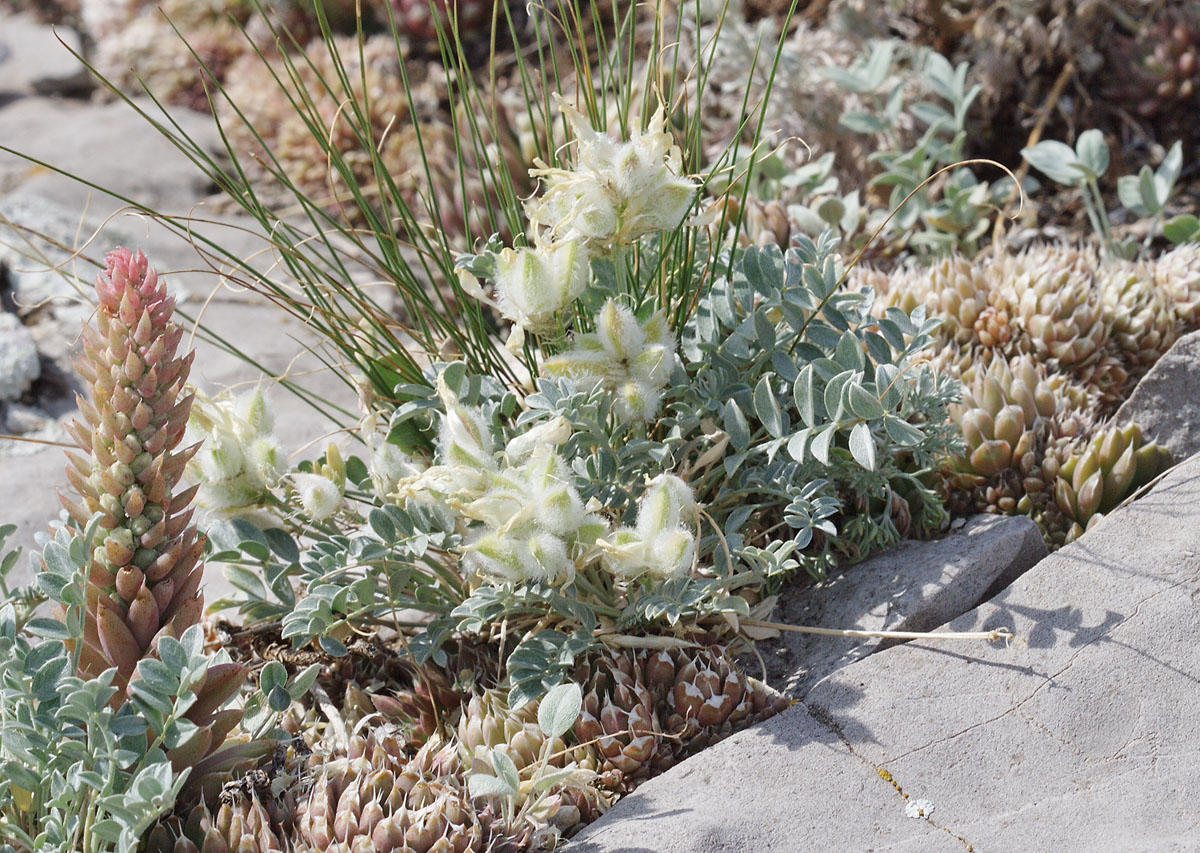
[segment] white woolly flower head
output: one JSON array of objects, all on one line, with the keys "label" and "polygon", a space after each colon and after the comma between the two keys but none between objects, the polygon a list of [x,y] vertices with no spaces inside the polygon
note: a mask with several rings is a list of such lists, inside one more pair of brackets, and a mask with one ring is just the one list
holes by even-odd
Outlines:
[{"label": "white woolly flower head", "polygon": [[291,479],[305,513],[314,521],[322,521],[333,515],[342,505],[342,494],[337,484],[331,479],[319,474],[297,472],[291,475]]},{"label": "white woolly flower head", "polygon": [[632,310],[615,299],[608,299],[596,317],[596,336],[604,350],[611,358],[621,362],[628,362],[641,348],[645,341],[645,336]]},{"label": "white woolly flower head", "polygon": [[613,299],[609,299],[597,314],[594,333],[579,336],[571,350],[547,360],[542,367],[546,375],[569,377],[581,387],[601,385],[613,394],[613,412],[619,420],[626,423],[639,420],[648,421],[656,417],[661,404],[662,392],[676,366],[675,341],[662,311],[656,312],[643,324],[639,324],[632,310]]},{"label": "white woolly flower head", "polygon": [[443,375],[439,375],[436,383],[437,391],[442,402],[444,410],[439,438],[441,456],[443,464],[454,466],[463,466],[480,470],[492,470],[496,467],[493,438],[480,410],[463,406],[445,381]]},{"label": "white woolly flower head", "polygon": [[259,483],[244,474],[239,476],[210,483],[203,483],[197,494],[197,504],[209,510],[237,515],[237,510],[257,507],[265,496]]},{"label": "white woolly flower head", "polygon": [[570,582],[574,578],[575,566],[562,539],[549,534],[532,531],[522,535],[505,535],[488,530],[473,541],[467,548],[464,558],[468,570],[490,579],[516,583],[541,582],[558,585]]},{"label": "white woolly flower head", "polygon": [[640,500],[636,527],[620,528],[607,540],[600,543],[603,564],[608,571],[623,579],[631,579],[646,575],[662,579],[686,575],[691,568],[695,552],[695,537],[688,525],[688,517],[694,510],[695,504],[692,492],[685,482],[675,475],[663,474],[655,479]]},{"label": "white woolly flower head", "polygon": [[633,132],[629,140],[621,143],[593,129],[585,117],[559,98],[560,106],[576,138],[575,166],[570,170],[552,168],[538,160],[529,174],[544,179],[544,193],[526,204],[526,214],[534,226],[545,230],[552,240],[581,238],[595,255],[654,232],[673,230],[680,225],[696,198],[697,183],[682,174],[682,153],[665,125],[665,112],[660,106],[644,128]]},{"label": "white woolly flower head", "polygon": [[553,328],[556,315],[581,295],[587,286],[590,274],[588,255],[580,242],[572,240],[553,246],[541,246],[502,250],[496,257],[496,294],[501,314],[520,326],[535,333]]},{"label": "white woolly flower head", "polygon": [[232,515],[243,509],[252,509],[264,503],[284,470],[285,458],[277,439],[272,433],[274,419],[265,396],[260,388],[236,397],[228,395],[212,398],[197,391],[187,428],[188,441],[204,443],[188,464],[187,472],[200,484],[196,502],[205,508]]}]

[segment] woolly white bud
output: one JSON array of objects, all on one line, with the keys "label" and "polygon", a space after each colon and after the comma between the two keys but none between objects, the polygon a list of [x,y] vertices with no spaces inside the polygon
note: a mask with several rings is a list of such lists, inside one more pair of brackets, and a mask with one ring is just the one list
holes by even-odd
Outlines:
[{"label": "woolly white bud", "polygon": [[660,388],[666,385],[674,368],[675,357],[673,351],[661,344],[647,344],[640,353],[632,360],[630,372],[635,379],[653,388]]},{"label": "woolly white bud", "polygon": [[690,488],[679,477],[669,474],[663,474],[653,480],[650,487],[641,499],[637,524],[637,529],[640,535],[648,539],[662,532],[680,527],[684,520],[684,514],[693,511],[694,501]]},{"label": "woolly white bud", "polygon": [[602,308],[597,317],[596,336],[606,352],[613,358],[623,362],[629,360],[641,351],[645,338],[631,309],[610,298]]},{"label": "woolly white bud", "polygon": [[647,542],[647,571],[657,577],[666,578],[685,575],[691,568],[694,556],[694,536],[688,531],[678,528],[658,534]]},{"label": "woolly white bud", "polygon": [[512,582],[525,580],[525,567],[514,541],[508,537],[502,537],[494,533],[485,533],[469,546],[464,556],[464,560],[469,570],[482,575]]},{"label": "woolly white bud", "polygon": [[197,455],[197,462],[204,480],[215,482],[233,478],[242,473],[244,462],[244,455],[237,436],[228,431],[219,431],[209,436]]},{"label": "woolly white bud", "polygon": [[524,461],[540,446],[556,447],[564,443],[571,436],[571,424],[567,418],[560,415],[540,424],[513,438],[506,446],[505,452],[510,464],[519,464]]},{"label": "woolly white bud", "polygon": [[396,445],[384,440],[373,448],[369,467],[369,471],[376,495],[383,500],[387,500],[402,479],[416,475],[418,471],[411,458]]},{"label": "woolly white bud", "polygon": [[252,391],[239,397],[236,403],[236,415],[248,428],[251,435],[260,436],[270,433],[274,427],[274,414],[264,394],[259,387]]},{"label": "woolly white bud", "polygon": [[528,575],[529,579],[554,584],[566,583],[573,579],[575,571],[574,563],[568,555],[564,542],[558,537],[548,534],[538,534],[529,538],[525,544],[529,554]]},{"label": "woolly white bud", "polygon": [[630,381],[622,384],[617,388],[613,402],[613,411],[620,422],[627,423],[638,420],[647,421],[652,420],[658,412],[662,394],[659,390],[641,382]]},{"label": "woolly white bud", "polygon": [[283,470],[282,455],[278,440],[273,436],[269,435],[265,437],[255,438],[247,445],[245,454],[246,462],[246,473],[264,488],[269,488],[277,482]]},{"label": "woolly white bud", "polygon": [[332,480],[319,474],[303,473],[294,473],[291,477],[305,513],[314,521],[322,521],[333,515],[341,505],[342,495],[336,483]]},{"label": "woolly white bud", "polygon": [[590,275],[587,255],[578,241],[571,241],[552,248],[543,246],[535,248],[505,249],[496,258],[497,275],[496,288],[500,308],[505,317],[532,331],[543,331],[552,326],[555,315],[573,302],[586,288]]},{"label": "woolly white bud", "polygon": [[197,493],[197,504],[209,510],[222,511],[241,509],[258,505],[264,497],[264,492],[260,485],[247,476],[243,475],[234,478],[220,481],[203,483]]},{"label": "woolly white bud", "polygon": [[626,527],[622,527],[613,532],[607,540],[599,540],[597,544],[601,550],[601,561],[605,569],[615,576],[627,580],[633,580],[646,572],[647,564],[645,543],[636,530]]}]

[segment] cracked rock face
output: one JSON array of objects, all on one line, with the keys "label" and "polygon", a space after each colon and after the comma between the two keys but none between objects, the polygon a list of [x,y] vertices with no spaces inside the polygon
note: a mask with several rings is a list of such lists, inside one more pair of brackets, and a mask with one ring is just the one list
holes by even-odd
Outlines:
[{"label": "cracked rock face", "polygon": [[1147,497],[1113,513],[1081,539],[1046,558],[984,604],[945,626],[954,632],[1013,628],[1013,643],[917,641],[892,647],[833,672],[809,690],[800,704],[695,756],[641,787],[570,843],[567,853],[681,853],[685,851],[888,851],[1200,850],[1200,824],[1190,757],[1200,751],[1200,542],[1200,456],[1177,466]]}]

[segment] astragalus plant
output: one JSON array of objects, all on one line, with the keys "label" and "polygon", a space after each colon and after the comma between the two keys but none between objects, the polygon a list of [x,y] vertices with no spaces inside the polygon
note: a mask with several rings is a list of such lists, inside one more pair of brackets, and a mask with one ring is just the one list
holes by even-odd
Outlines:
[{"label": "astragalus plant", "polygon": [[[499,643],[509,703],[518,708],[572,674],[578,662],[607,649],[677,649],[745,642],[737,621],[765,619],[777,581],[800,566],[819,577],[839,559],[859,559],[908,535],[938,530],[946,515],[930,484],[937,463],[955,444],[945,409],[958,390],[915,357],[931,343],[932,323],[892,308],[882,319],[871,314],[872,294],[838,290],[846,271],[833,240],[801,240],[793,249],[708,249],[701,176],[686,174],[680,148],[659,111],[619,138],[595,128],[569,103],[561,104],[573,135],[557,166],[533,164],[540,190],[522,204],[528,218],[514,247],[495,240],[457,261],[455,278],[464,297],[497,312],[508,369],[482,372],[466,361],[434,361],[386,400],[367,393],[366,444],[373,447],[372,470],[354,458],[344,463],[347,499],[333,515],[316,518],[299,507],[284,522],[318,541],[289,563],[244,521],[218,536],[260,564],[270,584],[236,573],[247,614],[278,614],[283,637],[343,654],[354,630],[373,624],[403,629],[415,660],[446,665],[455,645],[473,637]],[[697,251],[668,256],[671,244],[693,244]],[[289,577],[305,591],[294,603]]]}]

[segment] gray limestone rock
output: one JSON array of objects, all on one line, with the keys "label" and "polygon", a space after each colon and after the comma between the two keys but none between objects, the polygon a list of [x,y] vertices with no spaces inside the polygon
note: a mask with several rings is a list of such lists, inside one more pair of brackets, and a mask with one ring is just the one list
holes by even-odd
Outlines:
[{"label": "gray limestone rock", "polygon": [[[791,624],[836,629],[926,631],[934,629],[978,605],[989,592],[1006,586],[1046,555],[1046,546],[1037,527],[1029,518],[980,515],[938,541],[909,541],[818,584],[799,582],[784,589],[772,620]],[[780,638],[758,644],[767,666],[768,683],[793,696],[803,696],[811,685],[837,669],[895,643],[785,632]]]},{"label": "gray limestone rock", "polygon": [[35,407],[13,402],[0,408],[0,426],[3,430],[16,435],[30,434],[47,427],[52,418],[45,412]]},{"label": "gray limestone rock", "polygon": [[40,363],[36,346],[33,337],[16,315],[0,311],[0,401],[14,400],[27,391],[40,374]]},{"label": "gray limestone rock", "polygon": [[759,725],[736,734],[640,786],[567,844],[563,853],[749,853],[756,850],[783,853],[884,850],[911,853],[963,853],[963,845],[928,821],[907,818],[905,799],[882,780],[874,767],[850,753],[835,732],[815,718],[800,704]]},{"label": "gray limestone rock", "polygon": [[5,95],[14,96],[61,94],[78,94],[92,88],[86,69],[70,52],[63,42],[78,52],[80,45],[79,35],[68,27],[53,28],[35,21],[29,15],[4,15],[0,33],[0,101]]},{"label": "gray limestone rock", "polygon": [[[76,324],[92,311],[88,296],[96,268],[87,261],[87,257],[101,258],[104,249],[130,243],[133,236],[112,223],[101,225],[83,214],[37,196],[16,193],[0,199],[0,263],[4,268],[18,310],[24,313],[46,305],[52,306],[55,317]],[[93,245],[84,249],[85,257],[77,257],[65,247],[79,246],[94,235]]]},{"label": "gray limestone rock", "polygon": [[[0,108],[0,144],[37,158],[44,163],[67,172],[67,176],[19,157],[0,152],[0,192],[10,192],[20,186],[22,193],[41,196],[81,215],[84,211],[101,220],[126,203],[70,178],[71,174],[152,209],[183,215],[210,193],[210,180],[127,103],[117,102],[102,104],[40,98],[22,98]],[[200,144],[211,149],[220,143],[213,119],[197,112],[179,110],[170,115]],[[153,104],[142,98],[136,105],[161,123],[167,121]]]},{"label": "gray limestone rock", "polygon": [[[729,850],[833,851],[1079,851],[1190,851],[1200,849],[1200,820],[1190,758],[1200,750],[1200,607],[1200,455],[1178,466],[1145,497],[1111,514],[1077,541],[1043,560],[990,600],[945,627],[956,632],[1013,628],[1013,642],[915,641],[890,648],[836,671],[816,685],[800,704],[764,724],[728,739],[639,788],[567,846],[569,853],[615,853]],[[927,817],[907,817],[918,801],[927,808]]]},{"label": "gray limestone rock", "polygon": [[1182,337],[1167,351],[1141,380],[1115,415],[1116,423],[1134,421],[1141,425],[1146,436],[1168,447],[1178,461],[1200,452],[1200,330]]}]

